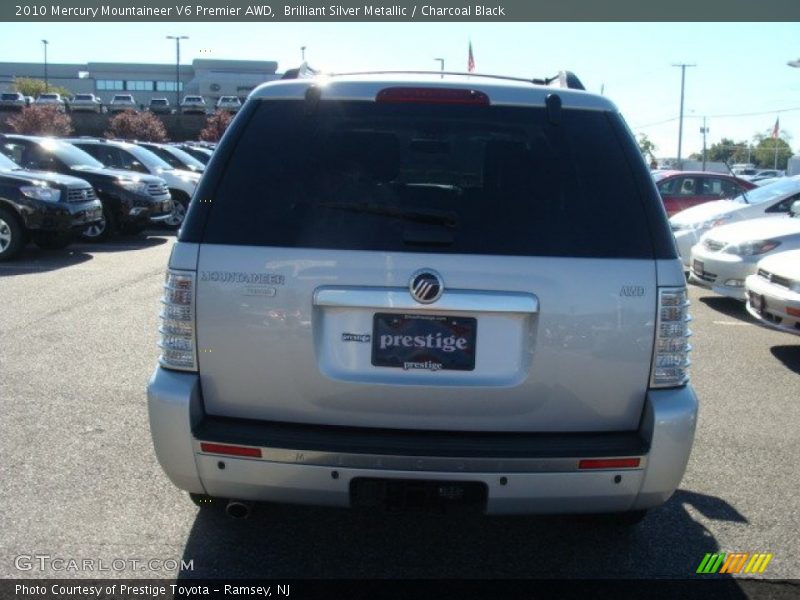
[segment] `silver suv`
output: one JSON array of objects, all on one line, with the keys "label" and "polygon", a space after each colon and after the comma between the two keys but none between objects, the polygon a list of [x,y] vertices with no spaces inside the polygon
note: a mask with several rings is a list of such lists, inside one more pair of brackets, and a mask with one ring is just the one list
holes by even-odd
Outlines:
[{"label": "silver suv", "polygon": [[161,306],[161,357],[148,389],[150,424],[157,457],[170,479],[198,502],[225,498],[230,515],[245,516],[252,500],[343,506],[433,507],[470,503],[489,513],[611,513],[629,523],[669,498],[683,478],[695,432],[697,400],[688,382],[688,303],[683,272],[659,196],[632,136],[614,105],[607,98],[587,93],[571,73],[552,80],[510,80],[498,78],[384,73],[268,83],[255,89],[223,139],[199,187],[170,258]]}]

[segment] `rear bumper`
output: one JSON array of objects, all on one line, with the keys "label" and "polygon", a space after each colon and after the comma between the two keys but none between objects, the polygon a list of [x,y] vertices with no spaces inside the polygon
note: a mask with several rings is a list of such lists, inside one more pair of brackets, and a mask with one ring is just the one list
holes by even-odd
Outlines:
[{"label": "rear bumper", "polygon": [[[380,430],[366,435],[339,428],[269,424],[231,419],[209,418],[204,414],[198,376],[157,368],[148,387],[148,404],[154,447],[161,466],[176,486],[185,490],[225,498],[338,506],[350,506],[350,482],[356,478],[368,478],[482,482],[488,488],[487,512],[492,514],[525,513],[582,513],[623,511],[654,507],[667,500],[679,484],[685,470],[693,440],[698,406],[692,388],[649,391],[640,431],[617,434],[580,434],[537,436],[522,434],[499,435],[495,434],[455,434],[455,441],[435,432],[411,434]],[[629,469],[578,470],[579,458],[639,457],[640,467]],[[244,445],[261,449],[261,458],[243,458],[203,452],[200,445],[202,441]]]}]

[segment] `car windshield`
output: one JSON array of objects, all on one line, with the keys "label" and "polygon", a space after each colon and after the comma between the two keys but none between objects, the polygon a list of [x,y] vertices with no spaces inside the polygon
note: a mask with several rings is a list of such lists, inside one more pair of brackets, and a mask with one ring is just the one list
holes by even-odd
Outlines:
[{"label": "car windshield", "polygon": [[138,160],[150,170],[156,170],[167,171],[174,170],[174,167],[165,161],[155,153],[143,147],[137,146],[126,146],[125,149],[135,156],[137,160]]},{"label": "car windshield", "polygon": [[75,96],[75,100],[91,100],[93,96],[86,94],[78,94]]},{"label": "car windshield", "polygon": [[744,194],[737,196],[735,200],[753,205],[757,205],[772,200],[776,200],[783,197],[800,192],[800,179],[792,178],[786,178],[748,191]]},{"label": "car windshield", "polygon": [[166,148],[158,148],[163,152],[171,155],[177,158],[178,161],[184,165],[197,170],[204,170],[205,166],[204,164],[188,153],[176,147],[168,147]]},{"label": "car windshield", "polygon": [[55,156],[70,168],[79,168],[83,167],[98,168],[102,168],[105,166],[87,153],[70,144],[54,140],[45,140],[39,143],[43,149]]},{"label": "car windshield", "polygon": [[40,99],[49,99],[47,100],[53,99],[57,99],[59,95],[55,94],[42,94],[41,96],[40,94]]},{"label": "car windshield", "polygon": [[165,99],[152,99],[150,103],[152,105],[165,105],[167,104],[167,100]]},{"label": "car windshield", "polygon": [[21,170],[21,167],[9,158],[3,154],[0,154],[0,170],[6,171],[15,170]]},{"label": "car windshield", "polygon": [[17,100],[19,97],[19,95],[15,93],[3,93],[2,95],[2,99],[5,100]]}]

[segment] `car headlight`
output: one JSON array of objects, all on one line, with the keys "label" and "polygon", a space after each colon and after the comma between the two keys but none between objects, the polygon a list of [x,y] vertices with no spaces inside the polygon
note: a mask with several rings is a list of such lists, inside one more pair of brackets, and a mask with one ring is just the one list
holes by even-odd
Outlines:
[{"label": "car headlight", "polygon": [[694,229],[708,229],[722,225],[726,223],[731,219],[731,215],[719,215],[707,220],[693,225]]},{"label": "car headlight", "polygon": [[742,256],[752,256],[766,253],[778,247],[781,242],[774,240],[756,240],[728,246],[725,250],[726,253]]},{"label": "car headlight", "polygon": [[46,186],[35,186],[22,186],[20,189],[21,193],[27,197],[48,202],[58,202],[60,199],[60,190]]},{"label": "car headlight", "polygon": [[118,184],[125,189],[132,192],[145,195],[147,194],[148,188],[147,183],[142,181],[134,180],[118,180]]}]

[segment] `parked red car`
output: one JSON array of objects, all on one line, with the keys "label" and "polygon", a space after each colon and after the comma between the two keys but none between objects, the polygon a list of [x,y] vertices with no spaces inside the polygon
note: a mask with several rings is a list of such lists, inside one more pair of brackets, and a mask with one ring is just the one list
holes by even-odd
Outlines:
[{"label": "parked red car", "polygon": [[752,182],[729,175],[718,173],[698,171],[659,171],[652,174],[667,212],[669,216],[696,205],[715,200],[726,198],[733,198],[739,195],[744,191],[752,189],[757,186]]}]

